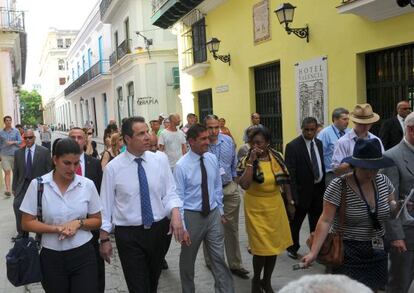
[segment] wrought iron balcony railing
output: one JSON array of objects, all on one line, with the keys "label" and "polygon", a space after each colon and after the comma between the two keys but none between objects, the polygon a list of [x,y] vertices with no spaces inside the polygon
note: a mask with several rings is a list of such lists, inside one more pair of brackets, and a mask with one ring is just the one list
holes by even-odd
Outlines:
[{"label": "wrought iron balcony railing", "polygon": [[24,32],[25,30],[25,20],[24,11],[20,11],[10,10],[0,7],[0,29],[9,31],[20,32]]},{"label": "wrought iron balcony railing", "polygon": [[92,66],[73,82],[64,90],[64,95],[67,96],[74,91],[101,74],[106,73],[109,71],[108,64],[108,60],[100,60]]},{"label": "wrought iron balcony railing", "polygon": [[101,19],[102,19],[108,9],[111,4],[112,0],[102,0],[100,4],[100,13]]},{"label": "wrought iron balcony railing", "polygon": [[152,14],[154,14],[167,2],[169,1],[167,0],[152,0]]},{"label": "wrought iron balcony railing", "polygon": [[131,48],[130,43],[131,45],[131,40],[129,39],[127,39],[123,41],[110,56],[109,61],[111,67],[119,60],[129,53],[131,53]]}]

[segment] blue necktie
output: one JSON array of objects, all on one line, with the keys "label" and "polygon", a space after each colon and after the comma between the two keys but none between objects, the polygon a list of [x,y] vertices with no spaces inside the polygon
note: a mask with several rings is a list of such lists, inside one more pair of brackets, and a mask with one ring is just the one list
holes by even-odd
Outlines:
[{"label": "blue necktie", "polygon": [[135,161],[138,165],[138,177],[140,186],[141,208],[141,212],[142,222],[144,226],[145,229],[149,229],[154,221],[150,198],[148,183],[145,171],[142,165],[143,158],[136,158]]},{"label": "blue necktie", "polygon": [[29,147],[26,161],[25,178],[30,179],[31,179],[32,163],[32,159],[31,150]]}]

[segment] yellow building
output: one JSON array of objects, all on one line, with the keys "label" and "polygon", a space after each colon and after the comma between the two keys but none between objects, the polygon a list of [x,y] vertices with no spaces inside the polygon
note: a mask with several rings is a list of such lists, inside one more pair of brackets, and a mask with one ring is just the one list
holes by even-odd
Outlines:
[{"label": "yellow building", "polygon": [[[242,140],[243,131],[250,123],[250,113],[258,111],[262,117],[262,123],[272,130],[274,141],[280,149],[298,134],[298,124],[301,118],[308,115],[315,116],[326,125],[330,123],[330,114],[334,108],[342,106],[351,110],[356,103],[366,101],[372,104],[375,111],[385,118],[392,117],[397,100],[406,99],[413,103],[414,95],[414,6],[399,7],[395,0],[308,0],[304,1],[292,0],[291,4],[296,7],[290,28],[309,27],[309,41],[285,30],[285,26],[280,24],[274,11],[283,3],[277,0],[153,0],[153,24],[163,28],[173,27],[178,37],[180,65],[180,96],[183,106],[183,115],[194,111],[203,117],[209,112],[224,117],[239,145]],[[214,37],[221,41],[217,55],[230,55],[231,63],[224,63],[219,58],[215,60],[205,44]]]},{"label": "yellow building", "polygon": [[25,77],[27,50],[27,38],[25,30],[25,24],[24,11],[16,11],[16,0],[0,0],[0,118],[0,127],[3,128],[3,117],[7,115],[12,117],[13,124],[20,123],[20,112],[19,93],[21,85],[25,82]]}]

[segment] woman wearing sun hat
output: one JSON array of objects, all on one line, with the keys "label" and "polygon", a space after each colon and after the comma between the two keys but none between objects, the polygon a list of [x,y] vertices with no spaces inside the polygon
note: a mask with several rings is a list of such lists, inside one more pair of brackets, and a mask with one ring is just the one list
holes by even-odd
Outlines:
[{"label": "woman wearing sun hat", "polygon": [[332,226],[333,231],[338,230],[338,216],[337,211],[340,205],[343,179],[346,183],[345,199],[346,203],[345,218],[343,229],[344,260],[341,266],[332,268],[332,273],[346,275],[368,286],[375,291],[385,286],[387,279],[387,255],[383,247],[384,223],[390,218],[391,212],[395,207],[394,188],[388,177],[383,174],[378,174],[379,169],[394,165],[392,160],[382,155],[380,140],[375,139],[357,139],[352,156],[346,157],[343,161],[351,166],[353,172],[339,178],[335,178],[326,189],[324,196],[324,208],[316,228],[314,241],[311,250],[302,260],[307,267],[315,260],[324,241]]},{"label": "woman wearing sun hat", "polygon": [[350,171],[349,164],[341,161],[345,158],[352,155],[354,148],[357,139],[371,139],[375,138],[379,140],[381,147],[382,152],[385,152],[381,142],[379,138],[370,132],[369,131],[374,123],[378,121],[380,117],[377,113],[373,112],[371,105],[366,103],[367,104],[357,104],[354,109],[351,113],[350,118],[354,125],[352,129],[338,140],[336,145],[334,151],[332,158],[332,167],[336,175],[341,175],[346,173]]}]

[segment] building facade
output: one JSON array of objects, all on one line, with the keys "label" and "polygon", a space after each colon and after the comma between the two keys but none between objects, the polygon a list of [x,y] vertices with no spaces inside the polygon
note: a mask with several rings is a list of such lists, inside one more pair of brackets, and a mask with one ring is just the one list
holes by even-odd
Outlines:
[{"label": "building facade", "polygon": [[55,109],[55,103],[58,98],[62,96],[62,92],[67,85],[69,79],[68,66],[66,59],[67,53],[78,33],[78,30],[62,30],[50,27],[42,50],[40,62],[39,80],[40,80],[39,92],[42,97],[42,102],[44,110],[44,122],[47,124],[57,125],[60,121],[58,121],[56,114],[60,112]]},{"label": "building facade", "polygon": [[[15,124],[20,122],[20,114],[19,93],[21,85],[25,82],[25,77],[27,50],[27,38],[25,30],[25,24],[24,11],[16,11],[16,0],[0,0],[0,102],[0,115],[3,117],[7,115],[11,116]],[[3,120],[1,119],[1,125],[3,125]]]},{"label": "building facade", "polygon": [[[333,109],[340,106],[352,109],[356,103],[369,102],[384,120],[393,115],[398,100],[406,99],[413,103],[414,95],[414,45],[412,33],[413,6],[399,7],[395,0],[340,0],[300,1],[292,0],[291,4],[296,6],[293,21],[288,27],[281,25],[274,11],[281,5],[283,1],[253,0],[191,0],[187,1],[163,0],[153,0],[152,24],[162,28],[174,27],[178,37],[180,69],[180,95],[184,114],[195,111],[201,118],[210,112],[226,118],[228,125],[239,144],[244,130],[250,123],[250,114],[257,111],[261,114],[263,124],[271,129],[274,143],[279,150],[283,150],[283,146],[298,134],[298,126],[301,118],[308,115],[315,116],[327,126],[330,122],[330,114]],[[214,38],[221,40],[214,57],[209,51],[207,43]],[[304,33],[307,25],[309,34],[307,39]],[[292,28],[304,28],[300,31],[292,31]]]},{"label": "building facade", "polygon": [[114,98],[116,111],[115,115],[117,122],[121,123],[122,118],[137,115],[143,116],[147,120],[156,119],[160,113],[166,113],[181,112],[181,104],[178,97],[179,89],[178,74],[177,39],[170,31],[161,29],[152,25],[151,20],[152,9],[151,2],[146,0],[103,0],[100,4],[101,21],[111,25],[112,52],[109,59],[113,90],[111,94]]},{"label": "building facade", "polygon": [[[112,91],[112,76],[109,70],[109,58],[111,51],[111,42],[110,25],[101,22],[100,17],[99,3],[97,3],[86,20],[67,55],[67,60],[69,71],[69,82],[64,92],[64,97],[69,103],[69,109],[70,115],[62,116],[67,123],[82,127],[86,126],[93,125],[96,135],[102,138],[103,132],[109,121],[110,117],[114,117],[114,103]],[[63,102],[61,112],[65,113],[65,105]]]}]

